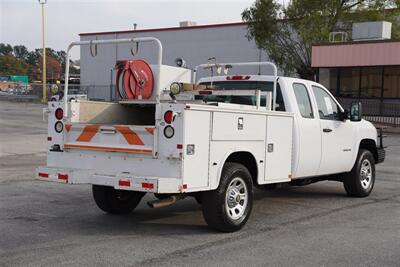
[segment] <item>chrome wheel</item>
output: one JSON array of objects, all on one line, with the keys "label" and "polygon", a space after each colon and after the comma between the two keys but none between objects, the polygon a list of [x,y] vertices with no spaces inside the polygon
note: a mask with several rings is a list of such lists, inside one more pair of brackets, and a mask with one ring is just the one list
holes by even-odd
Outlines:
[{"label": "chrome wheel", "polygon": [[372,169],[370,161],[368,159],[364,159],[362,162],[360,172],[360,176],[361,186],[364,188],[362,189],[367,189],[370,187],[372,179]]},{"label": "chrome wheel", "polygon": [[230,219],[235,220],[240,219],[243,215],[246,209],[248,202],[248,190],[246,185],[243,179],[239,177],[235,177],[230,183],[228,187],[226,192],[225,205],[227,214]]}]

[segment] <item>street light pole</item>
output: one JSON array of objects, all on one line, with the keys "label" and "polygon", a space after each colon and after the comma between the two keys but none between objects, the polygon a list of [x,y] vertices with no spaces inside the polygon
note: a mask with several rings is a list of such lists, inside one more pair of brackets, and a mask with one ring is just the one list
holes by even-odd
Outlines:
[{"label": "street light pole", "polygon": [[45,24],[44,5],[46,4],[47,0],[39,0],[39,4],[41,4],[42,8],[42,65],[42,71],[43,95],[42,102],[45,103],[47,102],[47,98],[46,93],[47,93],[46,84],[46,56],[45,37]]}]

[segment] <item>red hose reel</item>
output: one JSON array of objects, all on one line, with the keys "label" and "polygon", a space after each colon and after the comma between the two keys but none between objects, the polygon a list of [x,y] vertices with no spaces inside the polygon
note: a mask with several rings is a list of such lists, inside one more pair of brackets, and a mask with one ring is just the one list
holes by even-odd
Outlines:
[{"label": "red hose reel", "polygon": [[154,80],[153,73],[149,65],[143,60],[125,60],[123,61],[117,61],[116,68],[118,69],[116,77],[116,86],[119,97],[123,99],[149,99],[152,95],[154,84]]}]

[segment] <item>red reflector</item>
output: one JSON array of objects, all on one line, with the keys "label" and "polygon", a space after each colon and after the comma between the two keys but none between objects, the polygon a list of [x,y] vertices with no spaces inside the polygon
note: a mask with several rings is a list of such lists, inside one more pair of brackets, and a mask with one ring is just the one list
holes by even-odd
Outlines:
[{"label": "red reflector", "polygon": [[147,183],[143,182],[142,184],[142,188],[149,189],[153,189],[154,188],[154,184],[150,183]]},{"label": "red reflector", "polygon": [[187,184],[182,184],[182,189],[187,189]]},{"label": "red reflector", "polygon": [[181,144],[177,144],[177,149],[182,149],[183,147],[183,145]]},{"label": "red reflector", "polygon": [[63,117],[63,110],[61,108],[57,108],[55,112],[55,116],[57,120],[61,120]]},{"label": "red reflector", "polygon": [[118,186],[125,186],[130,187],[130,181],[128,180],[129,181],[123,180],[119,180],[118,184],[120,185]]},{"label": "red reflector", "polygon": [[169,124],[172,123],[173,119],[173,113],[170,109],[169,111],[165,112],[164,117],[165,122]]},{"label": "red reflector", "polygon": [[58,173],[58,178],[59,180],[63,180],[67,181],[68,180],[68,176],[69,175],[65,174]]},{"label": "red reflector", "polygon": [[189,105],[185,105],[187,106],[184,108],[189,109],[190,109],[190,106]]},{"label": "red reflector", "polygon": [[47,141],[52,141],[52,137],[47,137]]},{"label": "red reflector", "polygon": [[246,76],[237,75],[233,76],[227,76],[226,79],[229,80],[246,80],[250,79],[250,76]]},{"label": "red reflector", "polygon": [[212,94],[212,91],[199,91],[199,95],[208,95]]},{"label": "red reflector", "polygon": [[39,177],[48,178],[49,174],[48,176],[48,173],[39,172],[38,175]]}]

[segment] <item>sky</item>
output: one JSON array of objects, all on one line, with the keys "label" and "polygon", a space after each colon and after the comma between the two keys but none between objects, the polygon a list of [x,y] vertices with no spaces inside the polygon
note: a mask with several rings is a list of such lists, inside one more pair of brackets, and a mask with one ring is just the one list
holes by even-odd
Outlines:
[{"label": "sky", "polygon": [[[125,30],[133,29],[133,24],[137,22],[137,29],[142,29],[178,26],[180,21],[195,21],[198,25],[222,23],[241,22],[241,12],[246,8],[251,6],[254,0],[178,0],[100,0],[47,0],[45,7],[45,21],[46,47],[50,47],[56,50],[65,50],[70,42],[79,40],[79,33],[90,32]],[[7,43],[13,45],[24,45],[31,50],[41,47],[41,7],[38,0],[0,0],[0,43]],[[79,48],[72,51],[72,59],[79,59]],[[287,0],[278,0],[282,2]]]}]

